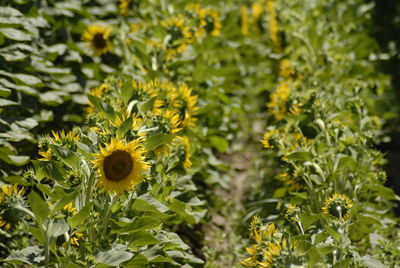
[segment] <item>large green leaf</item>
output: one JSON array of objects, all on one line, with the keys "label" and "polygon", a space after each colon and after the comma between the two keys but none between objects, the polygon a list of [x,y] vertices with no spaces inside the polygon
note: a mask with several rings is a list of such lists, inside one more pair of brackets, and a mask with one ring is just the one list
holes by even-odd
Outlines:
[{"label": "large green leaf", "polygon": [[38,221],[39,224],[44,223],[42,222],[46,219],[50,212],[50,210],[47,204],[36,192],[32,191],[31,191],[28,196],[28,202],[30,206],[32,211],[36,217]]}]

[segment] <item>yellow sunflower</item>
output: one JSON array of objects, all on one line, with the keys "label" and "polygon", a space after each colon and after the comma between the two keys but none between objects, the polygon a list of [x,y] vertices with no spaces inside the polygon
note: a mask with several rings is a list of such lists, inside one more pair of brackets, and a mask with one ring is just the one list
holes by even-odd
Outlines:
[{"label": "yellow sunflower", "polygon": [[52,158],[52,154],[50,149],[46,150],[48,151],[39,151],[39,155],[43,157],[37,160],[41,161],[50,161]]},{"label": "yellow sunflower", "polygon": [[177,88],[177,91],[182,102],[182,111],[185,111],[181,115],[181,126],[184,128],[191,128],[195,126],[195,121],[196,123],[197,118],[194,117],[199,107],[195,104],[197,104],[198,95],[192,95],[192,89],[185,85],[182,85]]},{"label": "yellow sunflower", "polygon": [[111,46],[108,40],[112,30],[110,26],[104,25],[89,25],[87,29],[83,34],[82,36],[82,40],[89,42],[91,44],[89,44],[93,51],[93,54],[97,56],[101,55],[105,53],[110,50]]},{"label": "yellow sunflower", "polygon": [[220,35],[221,31],[222,25],[220,21],[218,12],[208,8],[204,9],[200,9],[199,11],[199,15],[201,23],[201,25],[204,30],[205,31],[213,36],[217,36]]},{"label": "yellow sunflower", "polygon": [[353,202],[344,194],[335,193],[330,197],[329,197],[325,200],[324,205],[322,208],[323,213],[329,215],[338,219],[343,222],[347,220],[349,218],[350,214],[349,212],[353,205]]},{"label": "yellow sunflower", "polygon": [[121,193],[125,190],[130,190],[144,180],[144,174],[150,166],[145,160],[144,155],[146,152],[138,139],[132,141],[128,143],[124,140],[119,140],[115,138],[104,148],[101,148],[99,154],[95,154],[96,160],[93,161],[97,170],[99,177],[99,185],[109,192]]},{"label": "yellow sunflower", "polygon": [[129,8],[129,6],[132,1],[133,0],[121,0],[119,6],[118,6],[120,14],[123,16],[128,16]]},{"label": "yellow sunflower", "polygon": [[165,29],[169,36],[169,40],[166,44],[167,52],[167,58],[172,59],[176,55],[184,52],[190,42],[191,42],[192,34],[189,29],[185,24],[185,20],[183,16],[177,16],[163,21],[162,20],[161,24]]},{"label": "yellow sunflower", "polygon": [[14,208],[13,206],[19,204],[24,204],[23,198],[24,199],[25,187],[20,187],[16,184],[13,185],[1,185],[0,192],[0,228],[3,228],[8,231],[13,227],[18,224],[20,220],[24,215],[20,210]]},{"label": "yellow sunflower", "polygon": [[246,5],[242,5],[240,9],[240,13],[241,21],[240,19],[241,25],[240,23],[241,29],[242,36],[243,35],[248,35],[249,31],[248,22],[247,7]]}]

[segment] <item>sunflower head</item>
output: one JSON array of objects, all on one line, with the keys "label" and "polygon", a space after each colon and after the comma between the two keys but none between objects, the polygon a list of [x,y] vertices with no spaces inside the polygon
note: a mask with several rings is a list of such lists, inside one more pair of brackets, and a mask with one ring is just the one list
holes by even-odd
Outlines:
[{"label": "sunflower head", "polygon": [[144,174],[150,166],[144,159],[145,150],[141,145],[138,139],[132,141],[127,144],[125,140],[121,140],[114,138],[106,147],[101,149],[99,154],[95,154],[96,159],[94,161],[95,166],[99,175],[99,183],[106,191],[111,192],[120,193],[126,190],[130,190],[144,180]]},{"label": "sunflower head", "polygon": [[289,172],[284,172],[277,175],[277,179],[281,181],[292,191],[298,191],[303,188],[303,184],[302,184],[301,180],[296,179],[297,177],[290,175]]},{"label": "sunflower head", "polygon": [[220,35],[222,26],[217,12],[211,9],[207,8],[208,9],[201,9],[199,12],[199,17],[201,18],[201,22],[202,26],[206,32],[214,36],[216,36]]},{"label": "sunflower head", "polygon": [[13,185],[2,185],[0,189],[0,227],[6,229],[4,230],[9,230],[13,227],[18,224],[20,220],[24,215],[24,213],[14,207],[17,205],[25,206],[25,202],[23,197],[25,190],[23,187],[19,187],[19,186],[15,184]]},{"label": "sunflower head", "polygon": [[118,6],[120,14],[123,16],[128,16],[129,10],[129,6],[132,1],[133,0],[121,0],[119,6]]},{"label": "sunflower head", "polygon": [[323,213],[335,218],[343,222],[347,220],[349,218],[350,214],[350,210],[353,206],[353,202],[344,194],[335,193],[330,197],[329,197],[325,200],[324,205],[322,208]]},{"label": "sunflower head", "polygon": [[242,5],[240,9],[240,20],[241,32],[244,36],[248,35],[249,31],[248,18],[247,12],[247,7],[246,5]]},{"label": "sunflower head", "polygon": [[274,223],[263,224],[261,220],[258,216],[255,216],[251,223],[250,231],[250,235],[256,243],[250,247],[246,247],[246,251],[250,256],[242,261],[241,264],[247,267],[283,267],[282,263],[286,262],[284,259],[295,246],[293,244],[289,246],[287,240],[279,230]]},{"label": "sunflower head", "polygon": [[186,48],[191,41],[192,35],[189,29],[185,24],[184,16],[177,16],[170,19],[162,21],[161,24],[166,31],[169,37],[167,44],[166,42],[167,54],[167,58],[171,59],[176,55],[182,53]]},{"label": "sunflower head", "polygon": [[289,221],[293,221],[296,222],[300,221],[299,216],[300,212],[300,208],[296,205],[292,204],[287,204],[286,206],[286,210],[284,216],[285,219]]},{"label": "sunflower head", "polygon": [[104,25],[89,25],[87,29],[83,34],[82,36],[82,40],[89,42],[89,44],[92,50],[94,55],[98,56],[105,53],[110,50],[111,46],[108,40],[112,30],[111,27]]},{"label": "sunflower head", "polygon": [[199,107],[197,106],[197,102],[198,96],[196,95],[192,95],[192,89],[185,85],[181,85],[177,88],[178,96],[179,94],[180,106],[181,126],[186,129],[194,127],[197,119],[195,116]]}]

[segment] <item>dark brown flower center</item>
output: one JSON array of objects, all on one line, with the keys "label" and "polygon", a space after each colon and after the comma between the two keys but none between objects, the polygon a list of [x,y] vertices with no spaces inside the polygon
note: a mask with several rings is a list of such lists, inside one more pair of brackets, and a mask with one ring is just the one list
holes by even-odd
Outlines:
[{"label": "dark brown flower center", "polygon": [[104,37],[103,33],[96,33],[93,38],[93,44],[97,49],[101,49],[105,48],[107,44],[106,45],[107,40]]},{"label": "dark brown flower center", "polygon": [[116,150],[109,156],[105,157],[104,162],[104,171],[106,179],[112,181],[118,182],[128,177],[132,170],[134,166],[133,160],[131,156],[128,152],[120,150]]}]

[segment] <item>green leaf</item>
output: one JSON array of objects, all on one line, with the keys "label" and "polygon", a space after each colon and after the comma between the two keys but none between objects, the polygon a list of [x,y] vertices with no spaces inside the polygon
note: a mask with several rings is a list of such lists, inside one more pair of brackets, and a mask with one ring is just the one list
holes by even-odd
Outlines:
[{"label": "green leaf", "polygon": [[389,267],[383,264],[378,260],[369,255],[366,255],[361,258],[364,264],[367,268],[386,268]]},{"label": "green leaf", "polygon": [[300,161],[309,161],[313,159],[312,153],[304,151],[302,152],[295,152],[285,156],[285,159],[289,160]]},{"label": "green leaf", "polygon": [[0,97],[8,97],[10,95],[11,91],[10,89],[6,88],[4,88],[0,87]]},{"label": "green leaf", "polygon": [[0,7],[0,17],[5,17],[3,18],[12,17],[19,17],[24,15],[18,10],[10,7],[8,7],[2,6],[4,7]]},{"label": "green leaf", "polygon": [[133,120],[131,116],[127,118],[118,129],[117,132],[117,136],[121,137],[125,137],[124,136],[128,131],[132,129]]},{"label": "green leaf", "polygon": [[18,105],[18,103],[7,99],[0,98],[0,107],[15,105]]},{"label": "green leaf", "polygon": [[341,235],[335,230],[329,226],[326,225],[324,226],[326,231],[337,241],[340,241],[341,237]]},{"label": "green leaf", "polygon": [[60,219],[56,221],[49,224],[48,231],[47,231],[49,236],[52,237],[56,238],[61,235],[68,232],[69,231],[69,227],[67,223],[66,223],[64,219]]},{"label": "green leaf", "polygon": [[80,211],[76,214],[69,218],[67,219],[68,223],[72,229],[73,229],[79,225],[90,216],[91,210],[93,204],[91,203],[90,203],[87,205]]},{"label": "green leaf", "polygon": [[129,252],[115,249],[113,249],[103,252],[99,252],[96,256],[96,262],[113,266],[117,266],[126,261],[130,260],[133,256],[135,254],[133,254]]},{"label": "green leaf", "polygon": [[152,109],[156,98],[152,98],[144,102],[139,103],[138,108],[139,106],[139,111],[144,114],[145,113],[151,110]]},{"label": "green leaf", "polygon": [[76,153],[66,148],[59,147],[55,145],[49,145],[49,146],[54,154],[65,164],[73,169],[79,169],[80,158],[79,157]]},{"label": "green leaf", "polygon": [[159,212],[164,213],[168,211],[168,207],[167,207],[157,200],[152,196],[148,193],[143,195],[136,198],[132,206],[133,211],[134,210],[141,211],[155,212]]},{"label": "green leaf", "polygon": [[52,210],[52,214],[53,213],[57,212],[64,208],[64,206],[75,200],[77,194],[76,192],[72,192],[72,193],[67,194],[61,199],[57,201]]},{"label": "green leaf", "polygon": [[143,268],[148,267],[148,261],[145,255],[141,254],[137,254],[133,259],[129,261],[126,265],[127,268]]},{"label": "green leaf", "polygon": [[36,192],[33,191],[32,190],[28,196],[28,202],[30,206],[32,211],[35,215],[40,225],[46,219],[50,212],[49,208],[47,204]]},{"label": "green leaf", "polygon": [[134,232],[129,235],[129,241],[133,241],[130,243],[130,247],[139,247],[149,245],[153,245],[158,243],[160,241],[157,239],[152,235],[145,231],[136,231],[138,232]]},{"label": "green leaf", "polygon": [[63,96],[65,96],[68,94],[64,92],[51,91],[49,91],[39,95],[39,99],[41,103],[51,106],[57,106],[63,103],[64,101]]},{"label": "green leaf", "polygon": [[211,136],[209,139],[213,147],[215,147],[219,152],[224,153],[226,152],[229,147],[229,143],[228,142],[225,138],[218,136]]},{"label": "green leaf", "polygon": [[44,161],[32,160],[36,173],[36,178],[39,182],[44,178],[50,178],[55,180],[59,182],[63,182],[65,179],[65,173],[66,171],[61,163],[54,161]]},{"label": "green leaf", "polygon": [[27,247],[21,250],[16,251],[6,258],[5,260],[10,262],[11,261],[20,261],[31,265],[38,264],[44,260],[43,250],[37,246],[33,246],[31,247]]},{"label": "green leaf", "polygon": [[168,142],[173,139],[174,135],[170,134],[166,134],[158,133],[160,134],[156,134],[147,138],[145,143],[144,144],[144,145],[147,150],[152,150]]},{"label": "green leaf", "polygon": [[0,71],[0,75],[3,75],[11,78],[23,84],[30,86],[39,86],[43,85],[42,81],[38,78],[34,76],[20,73],[11,73],[1,70]]},{"label": "green leaf", "polygon": [[129,102],[129,101],[133,94],[133,89],[131,81],[127,80],[129,81],[125,81],[121,88],[121,98],[125,104],[126,106]]},{"label": "green leaf", "polygon": [[14,28],[0,28],[0,33],[6,37],[6,38],[18,41],[30,41],[31,39],[31,35],[24,32],[20,30],[18,30]]},{"label": "green leaf", "polygon": [[109,120],[114,121],[116,116],[114,111],[113,108],[99,98],[95,96],[89,94],[87,96],[90,102],[93,104],[97,111],[103,113]]},{"label": "green leaf", "polygon": [[19,166],[23,166],[29,163],[30,159],[29,156],[25,156],[9,155],[6,153],[2,151],[0,151],[0,159],[7,163],[11,165]]},{"label": "green leaf", "polygon": [[145,230],[157,227],[161,224],[160,220],[153,217],[145,216],[141,216],[143,217],[136,217],[132,222],[125,224],[120,228],[115,230],[114,233],[129,233],[138,231]]}]

